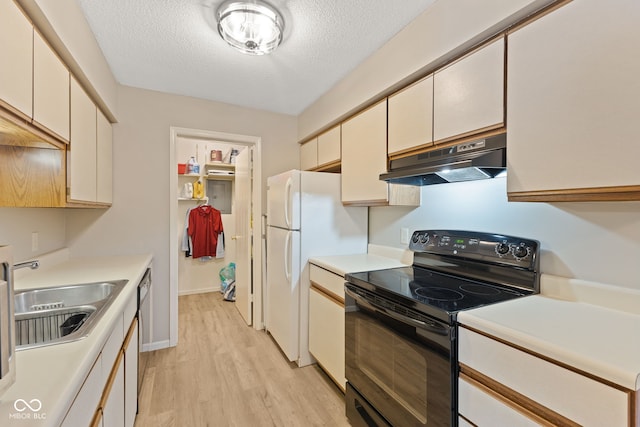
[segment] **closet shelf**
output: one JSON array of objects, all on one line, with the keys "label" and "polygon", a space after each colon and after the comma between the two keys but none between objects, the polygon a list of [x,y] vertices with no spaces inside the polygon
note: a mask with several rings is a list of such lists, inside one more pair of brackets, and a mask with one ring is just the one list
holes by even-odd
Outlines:
[{"label": "closet shelf", "polygon": [[195,201],[208,203],[209,200],[208,197],[200,198],[186,198],[180,197],[179,196],[178,201]]},{"label": "closet shelf", "polygon": [[200,177],[203,175],[197,174],[178,174],[178,176],[183,177]]}]

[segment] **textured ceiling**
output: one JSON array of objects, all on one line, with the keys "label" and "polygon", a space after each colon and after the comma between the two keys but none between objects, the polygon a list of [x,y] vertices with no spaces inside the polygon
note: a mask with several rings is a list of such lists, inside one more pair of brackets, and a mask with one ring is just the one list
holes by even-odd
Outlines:
[{"label": "textured ceiling", "polygon": [[284,42],[271,55],[257,56],[238,53],[218,36],[214,15],[222,0],[77,0],[80,5],[118,82],[124,85],[212,100],[281,113],[297,115],[409,23],[436,0],[270,0],[285,18]]}]

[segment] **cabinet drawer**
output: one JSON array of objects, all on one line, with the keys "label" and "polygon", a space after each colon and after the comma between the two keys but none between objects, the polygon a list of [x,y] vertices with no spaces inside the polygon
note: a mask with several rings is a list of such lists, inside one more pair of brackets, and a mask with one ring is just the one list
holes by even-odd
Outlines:
[{"label": "cabinet drawer", "polygon": [[458,382],[458,411],[461,416],[474,424],[465,423],[460,425],[474,425],[480,427],[489,427],[499,425],[516,427],[550,425],[541,419],[534,420],[533,414],[524,415],[527,411],[511,402],[506,401],[490,391],[485,389],[473,381],[466,378],[460,378]]},{"label": "cabinet drawer", "polygon": [[474,370],[507,388],[566,418],[585,426],[628,426],[630,413],[629,403],[630,399],[629,392],[616,388],[526,352],[460,326],[459,331],[459,361],[461,365],[461,372],[465,373],[465,366]]},{"label": "cabinet drawer", "polygon": [[325,290],[333,294],[344,303],[344,287],[345,279],[341,276],[310,263],[310,281],[321,287]]}]

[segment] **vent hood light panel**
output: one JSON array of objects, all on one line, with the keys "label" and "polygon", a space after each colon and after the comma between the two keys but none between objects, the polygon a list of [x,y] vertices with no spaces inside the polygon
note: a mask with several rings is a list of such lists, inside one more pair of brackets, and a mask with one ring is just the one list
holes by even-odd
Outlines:
[{"label": "vent hood light panel", "polygon": [[419,186],[494,178],[494,177],[506,175],[506,133],[486,138],[434,150],[403,158],[391,160],[388,174],[380,174],[380,179],[392,183]]}]

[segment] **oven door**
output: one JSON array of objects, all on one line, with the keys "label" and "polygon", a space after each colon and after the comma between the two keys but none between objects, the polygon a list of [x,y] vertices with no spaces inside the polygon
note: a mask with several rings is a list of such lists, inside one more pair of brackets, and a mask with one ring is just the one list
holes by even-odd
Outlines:
[{"label": "oven door", "polygon": [[457,419],[455,412],[455,372],[453,330],[450,325],[435,320],[348,283],[345,286],[345,366],[347,382],[352,389],[347,398],[347,416],[353,426],[379,426],[386,425],[375,419],[381,417],[392,426],[454,426]]}]

